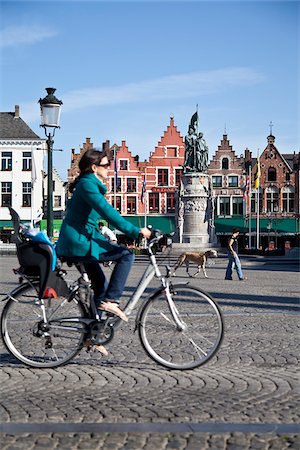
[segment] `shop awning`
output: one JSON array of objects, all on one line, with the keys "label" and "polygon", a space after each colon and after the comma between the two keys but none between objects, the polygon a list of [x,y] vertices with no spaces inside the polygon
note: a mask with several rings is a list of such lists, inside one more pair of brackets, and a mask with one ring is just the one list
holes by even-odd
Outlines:
[{"label": "shop awning", "polygon": [[[259,225],[260,233],[263,234],[275,233],[279,235],[280,234],[295,234],[299,233],[299,225],[297,222],[296,218],[278,218],[270,220],[266,218],[261,218],[259,221]],[[217,217],[215,220],[216,235],[230,234],[232,232],[232,228],[237,227],[239,228],[241,233],[249,233],[249,220],[244,218],[242,215],[238,217],[231,218]],[[257,221],[256,223],[256,218],[251,218],[251,228],[252,232],[256,231]]]}]

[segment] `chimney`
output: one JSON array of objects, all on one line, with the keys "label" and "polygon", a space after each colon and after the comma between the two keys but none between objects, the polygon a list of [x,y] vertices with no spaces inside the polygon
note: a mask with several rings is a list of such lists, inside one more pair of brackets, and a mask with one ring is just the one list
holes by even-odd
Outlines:
[{"label": "chimney", "polygon": [[20,118],[20,115],[19,110],[19,108],[20,110],[19,105],[15,105],[15,114],[14,118]]}]

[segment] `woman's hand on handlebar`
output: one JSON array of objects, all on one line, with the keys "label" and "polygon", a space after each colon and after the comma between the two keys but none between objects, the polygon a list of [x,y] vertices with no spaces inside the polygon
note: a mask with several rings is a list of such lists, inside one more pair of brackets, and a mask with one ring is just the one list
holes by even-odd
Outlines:
[{"label": "woman's hand on handlebar", "polygon": [[147,228],[141,228],[140,230],[140,234],[142,234],[146,239],[150,239],[150,238],[152,234],[151,230],[150,230]]}]

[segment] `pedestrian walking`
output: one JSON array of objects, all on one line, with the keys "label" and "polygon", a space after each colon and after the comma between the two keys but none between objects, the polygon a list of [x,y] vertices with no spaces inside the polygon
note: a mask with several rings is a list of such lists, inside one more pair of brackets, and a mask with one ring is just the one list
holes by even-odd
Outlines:
[{"label": "pedestrian walking", "polygon": [[231,237],[230,238],[228,242],[228,259],[229,259],[226,271],[225,280],[232,280],[232,271],[235,269],[237,273],[238,277],[240,281],[243,281],[247,279],[243,274],[240,260],[238,256],[238,237],[240,232],[239,228],[233,228]]}]

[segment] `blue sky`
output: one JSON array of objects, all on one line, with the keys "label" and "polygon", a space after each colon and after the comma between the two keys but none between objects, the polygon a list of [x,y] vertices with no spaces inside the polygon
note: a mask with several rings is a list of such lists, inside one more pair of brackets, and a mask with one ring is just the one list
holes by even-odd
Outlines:
[{"label": "blue sky", "polygon": [[0,1],[0,72],[1,80],[0,111],[13,111],[15,104],[19,104],[22,118],[43,138],[43,131],[39,126],[39,98],[46,95],[45,87],[55,87],[57,97],[62,100],[61,129],[56,132],[54,147],[65,151],[54,153],[54,165],[65,180],[73,147],[78,152],[87,136],[98,147],[108,138],[112,144],[125,140],[134,155],[139,154],[141,160],[148,158],[169,123],[170,114],[174,115],[175,123],[183,136],[187,133],[188,123],[198,103],[200,120],[199,131],[203,132],[212,157],[220,142],[225,128],[235,151],[239,156],[247,146],[256,154],[258,148],[264,150],[271,120],[278,149],[284,154],[299,150],[299,41],[299,2],[295,1],[141,1],[137,2],[119,1]]}]

